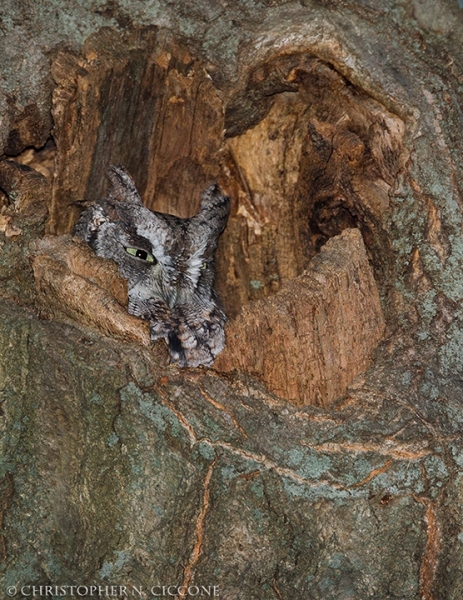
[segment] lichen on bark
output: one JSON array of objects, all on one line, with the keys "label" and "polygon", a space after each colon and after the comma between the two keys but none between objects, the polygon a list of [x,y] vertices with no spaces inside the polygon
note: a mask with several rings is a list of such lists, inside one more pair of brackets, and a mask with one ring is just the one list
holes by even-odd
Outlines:
[{"label": "lichen on bark", "polygon": [[[105,25],[115,29],[97,34],[118,40],[119,60],[127,50],[119,40],[142,40],[148,29],[161,26],[165,41],[179,39],[204,79],[196,94],[211,88],[226,108],[223,122],[230,136],[244,135],[271,114],[277,94],[292,94],[292,83],[278,61],[302,55],[314,58],[346,88],[345,97],[361,99],[366,122],[379,106],[404,125],[399,162],[386,194],[388,201],[366,228],[351,204],[372,262],[386,321],[386,335],[371,365],[329,409],[292,407],[243,371],[224,375],[212,370],[181,370],[165,364],[162,352],[153,352],[130,340],[118,341],[70,321],[41,319],[30,262],[30,242],[45,233],[41,202],[51,197],[49,183],[26,169],[2,163],[0,185],[11,203],[2,213],[0,272],[0,393],[1,397],[0,548],[3,586],[80,584],[155,585],[218,585],[222,598],[459,598],[463,591],[461,577],[463,512],[461,476],[463,466],[461,390],[462,355],[462,194],[458,176],[462,168],[461,85],[461,14],[456,3],[440,0],[432,5],[415,1],[321,2],[237,2],[232,5],[196,1],[187,10],[182,2],[127,3],[118,1],[104,5],[93,0],[85,5],[69,2],[65,11],[55,3],[6,3],[1,9],[3,39],[0,51],[6,65],[0,91],[2,151],[12,159],[28,146],[40,147],[49,138],[52,80],[49,67],[59,53],[81,59],[96,40],[83,42]],[[343,156],[357,164],[362,143],[366,149],[361,169],[385,178],[368,141],[381,132],[373,122],[371,130],[356,129]],[[321,153],[335,121],[327,109],[326,122],[310,130]],[[190,80],[187,59],[172,85],[184,91]],[[209,162],[210,171],[195,171],[190,160],[185,171],[205,178],[221,165]],[[340,177],[347,200],[354,197],[349,178]],[[76,70],[76,84],[88,81],[87,72]],[[322,230],[322,222],[312,217],[311,226]],[[211,128],[223,123],[209,114]]]}]

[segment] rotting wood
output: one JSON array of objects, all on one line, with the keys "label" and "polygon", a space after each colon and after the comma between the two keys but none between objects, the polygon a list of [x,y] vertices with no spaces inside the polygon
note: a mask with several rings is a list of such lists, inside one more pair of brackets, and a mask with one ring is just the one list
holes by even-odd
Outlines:
[{"label": "rotting wood", "polygon": [[351,228],[328,242],[310,264],[306,272],[283,286],[279,293],[244,307],[238,317],[230,322],[227,328],[227,345],[222,354],[216,359],[215,368],[221,372],[237,369],[250,373],[264,383],[270,391],[296,405],[313,404],[325,406],[342,395],[353,379],[368,367],[373,352],[383,335],[385,325],[378,292],[360,232]]},{"label": "rotting wood", "polygon": [[110,164],[122,163],[130,172],[148,208],[190,217],[199,206],[200,193],[218,174],[218,152],[222,143],[223,117],[222,103],[203,65],[185,49],[154,28],[145,28],[123,36],[108,28],[90,37],[79,55],[61,51],[51,67],[56,86],[53,96],[54,136],[57,152],[51,213],[48,228],[49,233],[69,233],[80,214],[79,202],[98,200],[106,190],[105,172]]},{"label": "rotting wood", "polygon": [[231,217],[219,248],[217,262],[219,274],[217,286],[230,316],[236,316],[242,305],[277,292],[283,284],[301,273],[326,241],[347,228],[359,227],[372,260],[376,276],[383,286],[389,285],[390,274],[385,259],[391,252],[382,219],[389,206],[389,194],[398,172],[408,156],[402,145],[405,128],[403,121],[353,86],[330,66],[313,56],[301,53],[282,55],[257,67],[250,75],[246,89],[229,100],[226,112],[227,137],[223,153],[221,183],[232,198]]},{"label": "rotting wood", "polygon": [[231,318],[247,303],[276,293],[284,283],[300,274],[324,242],[348,227],[359,227],[374,262],[375,274],[384,286],[389,285],[385,257],[391,252],[380,221],[389,203],[389,190],[406,157],[402,149],[403,121],[353,86],[333,68],[312,55],[297,53],[278,56],[250,71],[246,89],[218,91],[201,61],[161,30],[152,27],[124,33],[107,28],[90,37],[78,55],[62,50],[53,61],[52,72],[56,85],[53,96],[54,138],[57,149],[50,218],[47,225],[50,233],[70,233],[84,204],[103,196],[107,185],[104,174],[109,164],[122,163],[132,175],[147,208],[189,217],[198,207],[201,193],[210,182],[218,179],[233,201],[229,224],[218,248],[216,287]]},{"label": "rotting wood", "polygon": [[[216,359],[215,368],[224,372],[237,369],[255,376],[277,395],[297,405],[308,404],[326,405],[343,394],[354,378],[367,368],[373,351],[384,333],[384,322],[378,293],[359,230],[352,229],[329,241],[304,274],[287,283],[277,294],[244,307],[238,317],[227,326],[227,345],[223,353]],[[104,334],[150,346],[148,323],[126,313],[127,284],[118,274],[116,265],[97,257],[84,243],[68,236],[46,236],[31,247],[33,269],[42,309],[50,317],[69,317]]]},{"label": "rotting wood", "polygon": [[[245,98],[218,92],[200,60],[156,28],[144,28],[124,35],[108,28],[89,38],[78,56],[68,51],[59,53],[51,67],[56,86],[53,98],[54,136],[57,151],[48,231],[55,233],[70,232],[84,204],[106,194],[105,170],[109,164],[122,163],[131,172],[147,208],[188,217],[198,206],[201,192],[212,179],[218,179],[233,201],[231,215],[217,252],[217,289],[230,318],[228,347],[216,363],[219,370],[241,369],[258,377],[276,394],[296,404],[327,404],[342,395],[352,380],[368,366],[371,354],[383,334],[384,324],[376,286],[362,240],[366,243],[378,282],[386,288],[389,284],[385,257],[390,251],[381,220],[389,205],[389,191],[406,156],[402,150],[404,122],[350,84],[342,75],[319,59],[302,53],[278,56],[250,72]],[[40,289],[60,298],[60,289],[52,290],[40,263],[57,259],[42,255],[34,259]],[[70,276],[73,283],[81,280],[81,273],[71,263],[53,267],[56,277]],[[88,316],[71,303],[69,314],[86,324],[96,323],[95,310]],[[333,247],[329,242],[314,263],[309,263],[327,240],[354,226],[362,232],[342,235]],[[247,121],[239,103],[262,102],[253,121]],[[122,333],[101,316],[104,331]],[[259,335],[252,339],[246,334],[250,319]],[[325,284],[313,278],[314,267]],[[343,251],[343,243],[353,247]]]},{"label": "rotting wood", "polygon": [[50,200],[51,190],[50,184],[46,177],[34,169],[26,165],[10,160],[0,160],[0,187],[7,195],[8,199],[12,205],[10,212],[12,217],[19,212],[22,218],[28,217],[39,223],[44,221],[47,215],[46,202]]}]

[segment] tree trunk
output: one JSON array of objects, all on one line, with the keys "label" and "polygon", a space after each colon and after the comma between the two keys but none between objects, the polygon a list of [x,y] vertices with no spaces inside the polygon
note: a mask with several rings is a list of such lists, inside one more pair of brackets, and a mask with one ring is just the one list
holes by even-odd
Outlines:
[{"label": "tree trunk", "polygon": [[[463,595],[463,477],[462,408],[463,192],[457,175],[462,166],[462,107],[461,14],[457,1],[347,1],[171,2],[108,2],[29,3],[21,0],[0,9],[0,55],[5,66],[0,89],[0,190],[0,376],[2,447],[0,482],[0,546],[4,596],[154,597],[289,598],[457,599]],[[232,198],[231,216],[217,253],[217,288],[229,317],[226,348],[211,369],[181,369],[169,364],[163,342],[150,343],[146,323],[126,313],[127,290],[114,265],[97,257],[69,235],[83,207],[106,193],[105,168],[120,162],[130,171],[148,208],[188,217],[197,210],[201,191],[215,179]]]}]

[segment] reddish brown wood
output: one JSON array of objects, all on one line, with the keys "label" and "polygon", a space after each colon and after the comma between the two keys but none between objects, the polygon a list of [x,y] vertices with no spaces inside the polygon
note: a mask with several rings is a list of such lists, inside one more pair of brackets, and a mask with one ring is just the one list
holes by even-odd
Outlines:
[{"label": "reddish brown wood", "polygon": [[[55,233],[70,232],[84,204],[105,195],[107,183],[104,174],[109,164],[122,163],[131,173],[147,207],[187,217],[197,210],[201,192],[211,180],[218,179],[233,201],[230,220],[219,246],[217,261],[217,288],[230,319],[227,349],[217,362],[217,368],[225,371],[237,368],[261,379],[276,394],[296,404],[327,404],[344,393],[351,380],[366,368],[385,327],[375,282],[366,254],[372,259],[376,277],[383,285],[387,278],[381,258],[390,251],[381,220],[389,201],[388,192],[405,157],[402,151],[403,121],[358,90],[330,66],[305,54],[282,55],[250,71],[239,91],[217,92],[201,61],[153,27],[122,34],[108,28],[89,38],[79,56],[66,51],[57,56],[52,70],[56,85],[53,97],[54,133],[56,156],[48,231]],[[105,313],[116,293],[93,278],[92,285],[106,289],[100,299],[104,307],[99,311],[96,299],[89,314],[78,306],[86,301],[80,290],[99,298],[96,288],[86,288],[80,280],[88,278],[87,257],[72,262],[67,244],[64,262],[48,248],[33,260],[41,296],[50,294],[55,306],[71,305],[64,313],[102,331],[124,337],[124,325],[110,324]],[[355,226],[357,232],[341,233]]]},{"label": "reddish brown wood", "polygon": [[277,395],[297,405],[310,404],[326,405],[344,394],[352,380],[368,367],[373,352],[383,335],[385,326],[379,296],[360,232],[350,228],[328,242],[303,274],[284,285],[276,295],[257,301],[243,308],[240,314],[228,325],[226,350],[216,359],[215,368],[220,371],[243,370],[255,376]]},{"label": "reddish brown wood", "polygon": [[68,52],[61,53],[54,62],[52,72],[57,85],[53,94],[54,138],[58,149],[55,172],[49,231],[55,233],[70,232],[80,213],[79,203],[95,200],[104,195],[107,185],[105,174],[108,165],[121,163],[131,173],[147,207],[188,216],[199,206],[200,192],[218,175],[218,153],[221,143],[223,127],[223,106],[203,66],[184,48],[174,43],[164,34],[159,34],[155,28],[147,28],[122,36],[108,28],[88,38],[81,54],[76,56]]}]

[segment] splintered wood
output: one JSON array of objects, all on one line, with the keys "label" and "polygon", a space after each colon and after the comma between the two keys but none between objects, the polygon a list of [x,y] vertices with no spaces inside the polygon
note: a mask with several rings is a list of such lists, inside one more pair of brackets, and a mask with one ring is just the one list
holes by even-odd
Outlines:
[{"label": "splintered wood", "polygon": [[227,344],[225,350],[216,360],[215,368],[223,372],[239,369],[253,375],[264,383],[270,391],[296,405],[326,405],[343,394],[353,379],[368,367],[373,352],[383,335],[385,325],[378,292],[360,232],[356,229],[347,229],[340,235],[328,241],[303,274],[284,285],[277,294],[245,306],[235,320],[231,321],[227,328]]},{"label": "splintered wood", "polygon": [[[215,364],[222,371],[239,369],[257,377],[277,395],[297,405],[311,404],[326,405],[343,394],[350,382],[369,366],[370,357],[383,334],[384,322],[376,286],[363,244],[365,240],[379,285],[388,290],[392,276],[385,257],[392,256],[389,237],[382,224],[389,205],[389,191],[408,155],[401,150],[405,124],[321,59],[305,53],[281,54],[241,75],[238,87],[217,90],[207,68],[184,47],[171,39],[167,33],[150,27],[122,34],[106,28],[88,38],[79,54],[63,49],[53,61],[52,73],[56,86],[53,95],[54,138],[56,150],[47,232],[57,234],[70,233],[84,206],[105,195],[107,186],[104,174],[110,164],[122,163],[130,172],[147,208],[187,217],[197,211],[201,193],[211,181],[217,180],[231,199],[231,215],[216,254],[216,289],[229,317],[227,347]],[[149,343],[148,325],[126,314],[119,296],[86,267],[88,256],[79,264],[80,250],[68,241],[53,249],[49,241],[35,252],[33,266],[43,306],[115,336]],[[436,248],[440,241],[437,211],[429,226]]]},{"label": "splintered wood", "polygon": [[171,41],[166,33],[160,34],[152,27],[122,34],[106,28],[86,40],[80,55],[65,51],[60,52],[52,66],[52,75],[56,83],[53,99],[54,136],[58,150],[55,169],[48,232],[58,234],[71,232],[83,207],[82,201],[92,202],[105,195],[107,187],[105,172],[111,164],[121,163],[130,172],[147,207],[185,217],[193,214],[199,207],[200,194],[219,173],[218,153],[222,144],[223,122],[223,104],[205,69],[186,49]]}]

